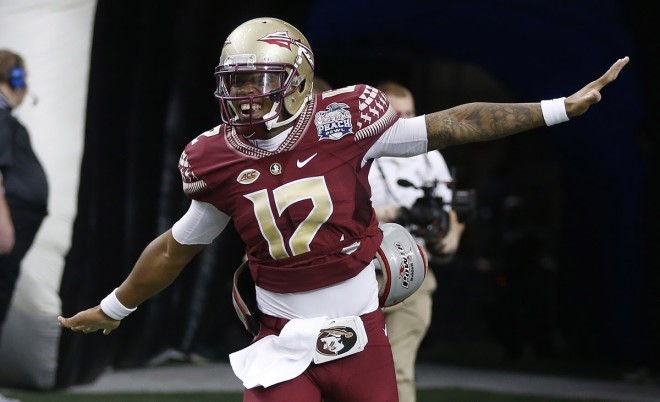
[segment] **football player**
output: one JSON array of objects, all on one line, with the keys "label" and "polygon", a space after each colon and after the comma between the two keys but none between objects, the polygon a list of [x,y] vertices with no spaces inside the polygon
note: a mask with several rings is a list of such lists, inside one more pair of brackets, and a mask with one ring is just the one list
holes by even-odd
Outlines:
[{"label": "football player", "polygon": [[[232,367],[245,386],[244,401],[397,401],[397,392],[393,361],[386,333],[373,260],[384,237],[371,205],[368,172],[373,160],[382,156],[410,156],[456,144],[492,140],[546,125],[556,124],[580,115],[601,99],[600,89],[615,80],[629,58],[618,59],[603,75],[567,98],[531,103],[472,103],[410,119],[401,119],[380,91],[363,83],[313,95],[314,55],[308,42],[298,29],[276,18],[258,18],[241,24],[226,38],[215,73],[222,124],[198,136],[186,146],[179,161],[184,193],[192,199],[188,213],[145,248],[127,279],[98,305],[68,318],[58,317],[61,326],[86,333],[102,330],[105,335],[117,328],[123,318],[175,280],[187,263],[219,234],[231,219],[245,244],[249,271],[254,282],[260,329],[251,346],[230,355]],[[400,287],[424,275],[425,265],[409,263],[415,247],[396,243],[404,261]],[[344,332],[351,341],[337,355],[319,354],[319,339],[334,331]]]}]

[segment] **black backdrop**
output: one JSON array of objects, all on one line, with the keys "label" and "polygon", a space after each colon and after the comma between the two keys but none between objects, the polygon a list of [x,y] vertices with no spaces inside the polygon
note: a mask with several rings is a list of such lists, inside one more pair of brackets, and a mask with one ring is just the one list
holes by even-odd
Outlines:
[{"label": "black backdrop", "polygon": [[[465,246],[454,263],[438,272],[440,283],[431,331],[424,344],[431,357],[451,359],[443,350],[467,350],[494,338],[492,304],[496,299],[498,275],[481,275],[479,261],[493,257],[489,240],[501,238],[495,217],[504,192],[523,189],[536,213],[528,217],[546,228],[554,262],[554,331],[559,334],[558,358],[619,365],[654,366],[658,364],[658,259],[645,244],[657,244],[657,149],[657,140],[648,111],[657,103],[657,51],[649,44],[651,17],[638,2],[582,1],[558,5],[549,1],[472,1],[342,2],[252,2],[229,6],[220,1],[98,1],[94,32],[85,137],[77,220],[61,286],[64,315],[92,306],[122,281],[147,243],[171,226],[189,205],[182,194],[177,162],[185,143],[220,122],[213,95],[213,72],[224,38],[238,24],[252,17],[271,16],[288,20],[304,32],[315,50],[318,74],[336,86],[394,78],[414,89],[421,114],[469,100],[505,100],[532,101],[570,94],[625,54],[634,60],[615,84],[604,91],[604,101],[583,117],[572,122],[495,143],[457,147],[442,152],[465,185],[479,189],[481,212],[466,234]],[[143,305],[110,336],[62,333],[57,384],[61,387],[94,381],[108,365],[118,368],[141,366],[169,347],[191,352],[211,334],[231,352],[248,343],[230,304],[228,281],[244,250],[231,229],[194,261],[174,285]],[[503,90],[496,92],[468,92],[477,77],[468,66],[476,66]],[[439,94],[440,66],[452,75]],[[484,363],[492,347],[480,350]]]}]

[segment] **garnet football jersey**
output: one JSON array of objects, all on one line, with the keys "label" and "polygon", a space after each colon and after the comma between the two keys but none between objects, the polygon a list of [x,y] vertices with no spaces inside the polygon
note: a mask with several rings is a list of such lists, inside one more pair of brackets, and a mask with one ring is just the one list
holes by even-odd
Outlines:
[{"label": "garnet football jersey", "polygon": [[380,91],[366,85],[358,85],[318,94],[310,101],[296,120],[291,131],[277,149],[271,152],[255,146],[224,124],[197,137],[186,146],[179,163],[185,194],[193,199],[211,204],[231,217],[238,232],[245,243],[251,272],[257,285],[273,292],[300,292],[327,286],[350,278],[358,273],[373,259],[382,237],[370,200],[371,193],[368,181],[368,173],[371,161],[363,165],[365,154],[382,133],[399,118]]}]

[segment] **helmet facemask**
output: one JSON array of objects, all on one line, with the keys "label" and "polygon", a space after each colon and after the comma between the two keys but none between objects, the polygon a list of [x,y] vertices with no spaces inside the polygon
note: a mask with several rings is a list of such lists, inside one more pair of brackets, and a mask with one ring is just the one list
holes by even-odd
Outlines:
[{"label": "helmet facemask", "polygon": [[[221,116],[224,123],[236,126],[242,126],[262,123],[276,119],[282,110],[282,99],[284,95],[287,71],[285,66],[280,64],[249,64],[241,63],[216,68],[216,80],[217,86],[215,95],[220,101]],[[267,112],[262,113],[260,117],[252,117],[260,112],[262,107],[267,107],[269,103],[273,104]]]}]

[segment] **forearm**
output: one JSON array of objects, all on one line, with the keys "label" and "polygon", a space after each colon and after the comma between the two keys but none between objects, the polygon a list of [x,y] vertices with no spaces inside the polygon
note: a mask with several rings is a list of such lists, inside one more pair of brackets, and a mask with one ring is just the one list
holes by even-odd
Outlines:
[{"label": "forearm", "polygon": [[4,190],[0,180],[0,255],[10,253],[15,243],[15,232],[10,210],[4,195]]},{"label": "forearm", "polygon": [[426,121],[428,136],[428,149],[441,149],[450,145],[492,140],[528,130],[545,125],[540,103],[469,103],[449,109],[426,115]]},{"label": "forearm", "polygon": [[441,264],[449,262],[453,257],[457,251],[465,226],[464,224],[459,222],[455,211],[451,210],[449,213],[449,218],[450,222],[449,229],[445,236],[436,240],[429,245],[429,250],[431,251],[432,257],[435,261]]},{"label": "forearm", "polygon": [[390,222],[396,222],[399,214],[399,206],[395,205],[382,205],[384,206],[374,207],[377,219],[381,222],[385,223]]},{"label": "forearm", "polygon": [[142,253],[128,277],[117,290],[117,297],[122,304],[129,308],[136,307],[146,300],[152,297],[167,287],[176,279],[183,269],[197,253],[203,249],[205,245],[181,245],[172,237],[170,229],[149,244]]},{"label": "forearm", "polygon": [[0,184],[0,228],[2,228],[4,224],[8,223],[6,222],[12,223],[10,210],[8,204],[2,191],[2,187]]},{"label": "forearm", "polygon": [[457,213],[453,209],[449,213],[450,222],[450,226],[449,230],[442,243],[443,249],[446,253],[452,254],[456,253],[460,243],[461,238],[465,228],[465,224],[458,221],[458,217]]}]

